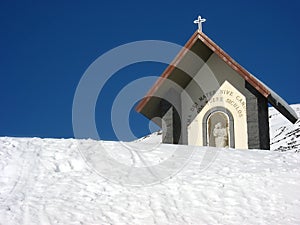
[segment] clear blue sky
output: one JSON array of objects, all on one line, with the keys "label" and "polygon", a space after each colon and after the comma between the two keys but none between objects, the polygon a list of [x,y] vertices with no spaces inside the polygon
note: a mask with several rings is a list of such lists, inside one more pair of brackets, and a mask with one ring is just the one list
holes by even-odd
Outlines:
[{"label": "clear blue sky", "polygon": [[[45,137],[59,137],[64,138],[73,137],[72,122],[72,103],[77,84],[88,66],[100,55],[113,48],[132,41],[153,39],[162,40],[184,45],[197,28],[192,22],[200,14],[208,20],[204,25],[204,32],[244,67],[273,89],[289,103],[300,103],[299,91],[300,37],[300,4],[298,0],[280,1],[229,1],[140,1],[27,1],[1,0],[0,5],[0,112],[0,136]],[[109,122],[111,103],[122,86],[140,76],[152,74],[159,75],[166,66],[148,63],[129,66],[117,74],[102,91],[106,93],[105,101],[96,107],[96,120],[103,139],[114,140],[115,136]],[[148,132],[148,120],[133,111],[131,117],[132,130],[138,136],[142,136]]]}]

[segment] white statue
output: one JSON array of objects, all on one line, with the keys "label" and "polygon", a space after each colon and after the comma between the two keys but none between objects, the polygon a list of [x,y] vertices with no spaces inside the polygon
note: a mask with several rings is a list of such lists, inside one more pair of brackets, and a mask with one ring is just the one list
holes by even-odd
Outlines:
[{"label": "white statue", "polygon": [[222,147],[220,148],[227,147],[228,147],[228,137],[227,130],[226,128],[222,128],[222,126],[221,122],[218,122],[215,126],[213,130],[213,134],[215,138],[215,146],[218,147]]}]

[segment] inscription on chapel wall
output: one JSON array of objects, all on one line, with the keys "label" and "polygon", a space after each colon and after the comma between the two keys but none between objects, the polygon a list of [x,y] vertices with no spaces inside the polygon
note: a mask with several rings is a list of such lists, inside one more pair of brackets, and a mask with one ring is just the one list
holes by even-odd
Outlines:
[{"label": "inscription on chapel wall", "polygon": [[[239,117],[243,117],[246,113],[246,103],[243,96],[239,93],[235,91],[227,89],[221,89],[212,91],[206,93],[198,98],[194,103],[190,109],[191,112],[195,112],[199,113],[205,106],[206,105],[216,104],[221,106],[224,105],[224,106],[228,104],[232,106]],[[192,116],[188,116],[188,124],[192,123],[191,122]]]}]

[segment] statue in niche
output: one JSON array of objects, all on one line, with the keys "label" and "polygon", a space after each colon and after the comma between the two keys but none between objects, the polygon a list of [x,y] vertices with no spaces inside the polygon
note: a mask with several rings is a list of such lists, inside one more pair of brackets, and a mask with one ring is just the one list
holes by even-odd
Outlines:
[{"label": "statue in niche", "polygon": [[219,123],[216,123],[214,128],[213,131],[213,135],[215,139],[215,147],[219,147],[221,148],[228,147],[228,136],[227,129],[224,127],[222,127],[222,123],[221,122],[217,122]]}]

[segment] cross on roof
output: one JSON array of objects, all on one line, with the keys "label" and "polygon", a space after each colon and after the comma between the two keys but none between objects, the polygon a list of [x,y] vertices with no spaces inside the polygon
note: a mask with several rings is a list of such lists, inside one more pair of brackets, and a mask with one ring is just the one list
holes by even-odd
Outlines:
[{"label": "cross on roof", "polygon": [[198,16],[198,19],[193,21],[195,22],[193,23],[198,24],[198,31],[201,32],[202,32],[202,23],[206,21],[206,19],[201,17],[202,16]]}]

